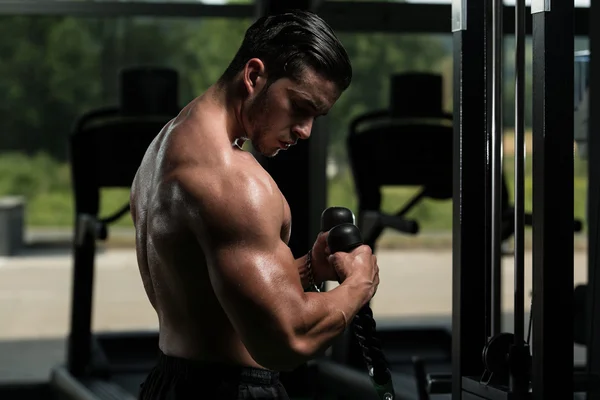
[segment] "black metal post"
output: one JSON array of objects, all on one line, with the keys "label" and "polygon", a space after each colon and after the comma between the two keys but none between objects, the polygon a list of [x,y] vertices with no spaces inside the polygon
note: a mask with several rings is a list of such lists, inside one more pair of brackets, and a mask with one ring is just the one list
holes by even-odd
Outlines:
[{"label": "black metal post", "polygon": [[[25,15],[29,16],[50,15],[102,18],[118,18],[136,16],[144,16],[168,18],[251,18],[256,15],[254,4],[232,3],[220,5],[186,1],[171,2],[119,1],[86,2],[67,0],[38,0],[34,1],[2,0],[0,4],[0,16],[9,15]],[[448,17],[451,8],[450,4],[433,4],[398,2],[336,1],[321,1],[322,4],[318,11],[336,32],[367,33],[379,32],[398,33],[406,33],[447,34],[451,24]],[[588,9],[577,7],[575,11],[576,24],[576,35],[588,35]],[[504,26],[506,35],[514,33],[514,22],[512,6],[506,5]],[[531,24],[527,24],[527,33],[531,34]],[[288,1],[280,0],[280,4]]]},{"label": "black metal post", "polygon": [[462,377],[480,375],[482,371],[481,353],[486,341],[486,310],[485,271],[490,259],[486,255],[486,145],[486,96],[484,52],[486,48],[485,28],[485,2],[480,0],[455,0],[452,4],[452,27],[454,43],[454,146],[453,244],[452,377],[452,398],[462,399]]},{"label": "black metal post", "polygon": [[492,91],[487,97],[492,109],[488,116],[491,121],[491,131],[489,137],[491,153],[487,160],[491,160],[491,190],[489,194],[491,201],[490,248],[491,284],[491,292],[488,296],[490,301],[490,336],[501,333],[502,298],[502,212],[506,205],[502,204],[503,184],[503,154],[502,150],[504,133],[503,128],[503,55],[504,49],[503,16],[504,5],[502,0],[491,0],[487,5],[492,12],[486,12],[486,16],[492,16],[491,21],[492,32],[491,37],[491,69],[487,75],[491,75]]},{"label": "black metal post", "polygon": [[525,87],[526,83],[525,72],[525,0],[517,0],[515,9],[517,22],[515,38],[516,45],[515,76],[515,146],[514,155],[515,159],[514,194],[514,220],[515,228],[514,237],[515,241],[514,272],[514,325],[515,345],[521,346],[525,338],[524,331],[524,239],[525,171]]},{"label": "black metal post", "polygon": [[[587,369],[589,374],[598,374],[600,370],[600,342],[598,335],[600,328],[600,297],[598,290],[600,286],[600,260],[599,256],[600,232],[600,210],[598,206],[600,202],[600,139],[594,134],[600,130],[600,116],[591,110],[596,110],[600,105],[600,74],[597,69],[600,64],[596,55],[600,53],[600,4],[591,1],[590,8],[590,31],[589,38],[590,60],[589,92],[588,139],[587,153],[588,165],[588,195],[587,199],[588,209],[588,302],[587,320],[589,328],[587,338]],[[600,400],[600,389],[588,390],[587,400]]]},{"label": "black metal post", "polygon": [[516,22],[515,33],[515,116],[514,155],[514,236],[515,243],[514,262],[514,342],[509,352],[510,368],[509,390],[518,398],[522,399],[528,396],[530,388],[530,351],[529,346],[525,344],[524,312],[525,274],[525,261],[524,257],[525,231],[524,217],[525,213],[525,166],[526,162],[525,139],[525,43],[525,0],[517,0],[515,7],[515,18]]},{"label": "black metal post", "polygon": [[554,398],[568,399],[573,397],[573,312],[573,210],[574,138],[573,133],[574,115],[573,111],[574,71],[574,5],[573,1],[534,0],[532,4],[533,32],[533,251],[533,336],[532,393],[535,400]]},{"label": "black metal post", "polygon": [[70,332],[67,345],[67,366],[72,376],[81,377],[86,373],[91,360],[91,322],[92,318],[95,250],[95,242],[96,238],[93,228],[95,221],[94,216],[77,214],[74,232],[73,249],[74,255],[70,325]]}]

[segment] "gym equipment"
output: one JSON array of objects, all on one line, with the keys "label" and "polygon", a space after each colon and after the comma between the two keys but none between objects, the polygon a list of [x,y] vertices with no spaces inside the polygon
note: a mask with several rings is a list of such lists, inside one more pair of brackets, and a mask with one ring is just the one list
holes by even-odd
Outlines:
[{"label": "gym equipment", "polygon": [[[440,75],[420,73],[393,74],[391,81],[390,108],[383,110],[376,110],[357,117],[350,125],[347,141],[348,153],[358,200],[358,226],[363,232],[365,243],[375,249],[376,241],[385,228],[392,228],[408,234],[416,234],[419,230],[418,222],[406,218],[409,212],[425,198],[444,200],[452,198],[452,184],[451,165],[452,155],[450,151],[452,138],[451,115],[442,112],[442,80]],[[422,189],[392,216],[381,212],[381,187],[390,185],[399,186],[418,186]]]},{"label": "gym equipment", "polygon": [[[525,47],[525,0],[518,0],[515,7],[516,29],[515,116],[515,173],[514,204],[515,270],[514,283],[515,287],[514,304],[514,333],[500,332],[499,319],[499,296],[496,285],[491,285],[492,298],[490,335],[483,349],[482,360],[484,371],[480,378],[470,377],[463,379],[463,392],[475,398],[491,399],[502,393],[502,398],[529,399],[531,366],[531,356],[529,348],[529,341],[524,341],[524,310],[522,306],[524,302],[524,186],[525,162],[524,101]],[[492,16],[492,40],[493,62],[491,77],[493,122],[487,127],[492,129],[488,135],[492,150],[491,177],[491,206],[487,215],[491,228],[489,257],[493,279],[501,279],[499,250],[501,241],[500,234],[502,230],[500,217],[501,209],[501,189],[498,182],[502,168],[502,145],[503,135],[501,125],[503,115],[501,106],[502,98],[499,94],[503,85],[501,55],[503,48],[502,11],[504,6],[502,1],[492,0],[488,9]]]},{"label": "gym equipment", "polygon": [[[588,119],[592,117],[589,112],[590,91],[589,87],[590,81],[590,50],[575,52],[574,107],[574,138],[577,145],[577,154],[581,159],[588,160],[588,132],[589,128]],[[589,316],[588,304],[594,307],[591,303],[595,296],[588,296],[590,284],[580,284],[575,287],[573,293],[573,335],[574,343],[585,346],[590,342],[589,328],[592,320]],[[588,238],[588,245],[590,249],[588,253],[588,266],[589,276],[593,276],[594,272],[593,258],[594,238],[592,231],[597,228],[590,222],[590,230]],[[593,197],[596,192],[593,188],[593,177],[590,172],[588,179],[589,197]],[[592,165],[594,158],[590,158],[588,163]],[[587,365],[590,365],[589,361],[591,357],[589,353]],[[592,278],[587,282],[594,282]],[[588,201],[588,205],[593,204]],[[585,214],[590,215],[589,211]]]},{"label": "gym equipment", "polygon": [[[442,111],[442,81],[439,75],[410,73],[395,75],[391,78],[393,86],[389,109],[370,112],[355,119],[351,124],[347,145],[358,201],[357,225],[362,233],[364,242],[375,250],[377,240],[385,228],[391,228],[406,234],[415,234],[419,232],[418,222],[408,217],[408,213],[425,198],[444,200],[452,199],[451,147],[452,135],[451,116]],[[431,372],[442,373],[449,372],[451,340],[449,329],[445,327],[400,327],[394,322],[379,321],[377,331],[383,351],[390,365],[397,398],[412,399],[416,394],[416,383],[413,377],[413,356],[420,356]],[[369,399],[370,382],[357,376],[364,367],[364,361],[355,337],[347,333],[333,345],[330,359],[318,361],[317,376],[321,391],[346,398]],[[421,190],[394,215],[381,212],[381,186],[418,186]],[[439,391],[444,384],[435,386]]]},{"label": "gym equipment", "polygon": [[[325,233],[335,226],[345,223],[355,224],[355,219],[354,215],[349,209],[342,207],[330,207],[323,211],[321,216],[320,231]],[[315,291],[320,292],[324,291],[326,287],[324,281],[317,287],[307,289],[310,291]]]},{"label": "gym equipment", "polygon": [[331,230],[335,226],[347,223],[350,224],[355,224],[355,217],[351,210],[344,207],[330,207],[323,211],[321,218],[321,232],[327,232]]},{"label": "gym equipment", "polygon": [[[574,54],[573,2],[555,2],[551,4],[532,4],[532,39],[533,69],[532,79],[533,107],[533,199],[533,271],[532,340],[533,346],[531,390],[533,398],[569,397],[586,385],[594,383],[586,377],[576,378],[573,363],[572,297],[573,291],[573,234],[568,230],[573,223],[573,191],[574,185],[573,128],[574,124],[573,103],[565,100],[573,98],[574,63],[570,55]],[[549,311],[564,308],[570,311],[554,318]],[[555,327],[562,322],[570,329],[559,330]],[[570,76],[567,80],[562,81],[561,76]],[[562,24],[563,18],[567,18],[568,23]],[[564,383],[556,385],[561,378]],[[557,264],[561,268],[551,268]],[[565,83],[557,86],[557,82]]]},{"label": "gym equipment", "polygon": [[94,268],[96,242],[108,238],[108,225],[129,211],[129,203],[107,218],[99,218],[100,189],[107,187],[118,187],[129,188],[148,146],[169,120],[177,114],[179,108],[176,103],[177,95],[178,75],[174,70],[159,68],[132,68],[124,70],[120,77],[122,94],[120,106],[96,110],[84,115],[78,120],[73,133],[69,139],[69,152],[74,192],[76,219],[74,230],[74,257],[70,331],[67,346],[67,363],[54,368],[51,375],[51,384],[60,394],[69,398],[86,399],[108,398],[135,399],[140,384],[155,363],[157,354],[158,332],[92,333],[91,326]]},{"label": "gym equipment", "polygon": [[[599,53],[600,35],[600,29],[591,29],[589,40],[589,51],[577,52],[575,58],[575,136],[579,156],[588,160],[588,168],[587,213],[589,224],[587,235],[588,242],[587,251],[588,268],[587,283],[576,287],[574,291],[574,342],[585,345],[586,357],[586,364],[581,371],[593,378],[600,372],[599,332],[600,320],[598,287],[600,283],[599,265],[600,225],[600,151],[598,138],[599,122],[597,111],[599,95],[598,63],[597,58],[589,56]],[[587,388],[585,395],[587,400],[600,400],[600,391],[597,386]],[[592,2],[590,6],[591,21],[597,21],[600,17],[600,8],[598,3]]]},{"label": "gym equipment", "polygon": [[[452,145],[451,115],[442,110],[442,79],[440,75],[424,73],[403,73],[390,76],[390,100],[388,109],[372,111],[358,117],[351,123],[347,140],[348,153],[358,200],[358,212],[357,225],[363,234],[364,242],[376,251],[377,240],[385,228],[392,228],[404,233],[413,235],[419,233],[419,225],[417,221],[408,217],[409,213],[425,199],[448,200],[452,198],[452,154],[450,150]],[[445,327],[408,327],[400,329],[390,327],[387,336],[386,345],[397,354],[399,350],[407,354],[400,359],[390,356],[390,360],[394,365],[394,370],[412,373],[412,356],[421,354],[425,363],[450,363],[450,333]],[[381,212],[383,186],[415,186],[421,189],[392,216]],[[356,367],[359,358],[350,351],[343,363]]]},{"label": "gym equipment", "polygon": [[[366,304],[357,314],[352,322],[351,327],[359,345],[370,377],[380,400],[394,400],[394,389],[387,361],[381,347],[381,343],[376,334],[376,325],[370,305]],[[334,207],[325,210],[322,215],[322,231],[330,231],[327,240],[329,248],[332,254],[339,252],[350,252],[355,248],[363,244],[362,235],[359,229],[354,224],[354,216],[350,210],[339,207]]]},{"label": "gym equipment", "polygon": [[[491,274],[487,275],[487,290],[490,295],[489,302],[489,330],[491,338],[488,344],[490,348],[486,347],[483,352],[483,361],[487,371],[482,380],[487,384],[503,376],[508,376],[508,372],[502,372],[497,365],[504,365],[494,361],[499,349],[498,343],[505,343],[507,336],[500,332],[501,300],[501,260],[503,254],[501,244],[515,233],[515,220],[519,221],[525,225],[530,225],[532,216],[524,213],[523,206],[516,201],[514,208],[509,205],[508,191],[503,173],[502,156],[502,81],[500,73],[492,75],[493,84],[491,90],[493,101],[493,105],[490,115],[494,115],[488,122],[489,136],[490,140],[488,145],[490,157],[486,158],[489,165],[487,177],[492,194],[487,198],[486,218],[490,221],[490,229],[486,234],[486,238],[491,244],[488,249]],[[445,393],[449,392],[450,375],[444,374],[427,375],[421,359],[414,365],[420,399],[427,399],[429,393]],[[502,45],[502,31],[497,32],[501,26],[502,4],[497,4],[493,10],[495,30],[493,37],[501,43],[495,43],[492,50],[493,56],[489,58],[493,65],[492,71],[501,71],[503,46]],[[515,235],[516,243],[516,257],[521,256],[522,250],[520,232]],[[574,230],[581,230],[581,223],[574,225]],[[517,173],[521,172],[517,167]]]},{"label": "gym equipment", "polygon": [[363,244],[361,232],[353,223],[341,223],[333,226],[330,230],[327,240],[328,246],[332,254],[339,252],[350,252],[357,247]]},{"label": "gym equipment", "polygon": [[588,345],[587,329],[589,321],[587,310],[588,298],[588,294],[589,290],[588,285],[583,284],[575,286],[573,293],[573,316],[574,322],[573,331],[574,343],[582,345]]},{"label": "gym equipment", "polygon": [[[529,336],[525,339],[523,270],[524,194],[524,87],[525,1],[516,0],[516,31],[515,200],[515,333],[500,332],[490,335],[486,325],[489,308],[485,306],[482,320],[480,308],[464,306],[468,296],[471,302],[483,300],[485,293],[477,291],[476,284],[486,278],[479,275],[466,284],[467,276],[474,268],[458,255],[453,290],[460,312],[455,319],[456,350],[458,355],[453,361],[453,397],[469,399],[526,399],[569,398],[586,386],[595,385],[593,377],[574,374],[573,361],[572,330],[555,328],[560,324],[570,324],[573,271],[573,166],[572,105],[563,100],[572,96],[572,81],[562,78],[573,76],[571,60],[562,56],[573,51],[573,2],[532,1],[533,25],[533,146],[536,150],[533,154],[533,292],[530,330],[533,334],[533,357],[529,351]],[[462,68],[468,64],[476,79],[485,73],[484,66],[475,62],[482,50],[477,38],[501,37],[498,20],[490,13],[503,9],[502,1],[467,1],[453,4],[457,44],[458,78],[465,72]],[[472,209],[467,214],[462,207],[457,207],[455,216],[460,226],[454,238],[456,251],[464,251],[460,244],[472,240],[474,244],[490,219],[476,221],[482,210]],[[457,172],[467,164],[476,165],[475,149],[480,143],[459,124],[457,128]],[[468,196],[473,205],[490,193],[490,185],[478,186],[473,174],[466,181],[460,173],[456,195],[461,200],[467,191],[477,191],[478,195]],[[484,98],[488,107],[491,98],[485,89],[501,81],[487,75],[488,87],[456,79],[456,90]],[[492,130],[486,141],[486,147],[497,138]],[[465,98],[460,97],[459,111],[466,111]],[[491,185],[491,197],[498,196],[497,185]],[[492,219],[492,232],[499,230],[497,220]],[[487,44],[486,57],[497,43]],[[479,361],[475,359],[478,348],[484,350]],[[469,15],[469,28],[464,23],[465,15]],[[467,220],[474,233],[465,230]],[[487,242],[488,249],[498,245]],[[564,308],[568,312],[552,313]],[[472,57],[473,63],[462,63]],[[495,22],[491,31],[489,21]],[[491,115],[487,106],[485,115]],[[492,69],[496,78],[499,72]],[[494,169],[499,163],[492,163]]]},{"label": "gym equipment", "polygon": [[[392,76],[390,109],[371,112],[359,117],[351,123],[347,146],[359,202],[357,224],[363,234],[364,242],[375,249],[377,240],[384,229],[390,227],[409,234],[416,234],[419,230],[418,222],[407,218],[410,212],[424,199],[448,200],[452,198],[452,145],[451,116],[442,111],[441,79],[440,75],[407,73]],[[420,375],[420,367],[427,369],[425,377],[409,387],[427,387],[430,394],[449,393],[451,377],[449,373],[451,337],[447,329],[425,328],[401,329],[391,326],[380,330],[383,346],[394,371],[399,373]],[[511,203],[500,157],[501,138],[499,134],[494,137],[495,145],[488,144],[489,154],[497,154],[493,160],[499,166],[492,175],[491,157],[487,159],[488,188],[495,187],[495,199],[488,195],[485,202],[488,225],[482,237],[486,238],[486,262],[495,265],[492,273],[486,274],[486,284],[479,282],[477,286],[484,287],[490,298],[481,301],[490,309],[488,316],[493,322],[494,328],[485,334],[486,339],[500,332],[500,292],[500,257],[507,255],[498,243],[493,253],[490,244],[494,232],[494,242],[505,242],[514,235],[516,207]],[[359,369],[362,364],[360,355],[353,352],[353,337],[346,337],[334,345],[332,361],[340,363],[339,376],[333,364],[328,366],[324,383],[334,392],[345,384],[357,386],[354,382],[332,383],[350,376],[343,371],[344,366]],[[381,187],[390,186],[420,186],[421,190],[392,216],[380,211],[382,198]],[[523,213],[522,220],[525,225],[530,226],[533,218],[531,214]],[[582,230],[582,221],[573,221],[573,231]],[[413,365],[413,356],[419,356],[421,366]],[[502,131],[500,120],[496,119],[496,131]],[[494,229],[489,229],[492,217],[496,221]],[[479,264],[477,268],[484,270],[487,266]],[[497,210],[492,212],[492,199]]]}]

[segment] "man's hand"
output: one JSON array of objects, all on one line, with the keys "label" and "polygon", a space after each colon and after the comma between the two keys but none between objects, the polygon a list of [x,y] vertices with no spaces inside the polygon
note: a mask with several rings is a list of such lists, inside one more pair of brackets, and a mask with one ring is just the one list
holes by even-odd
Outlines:
[{"label": "man's hand", "polygon": [[326,281],[338,281],[338,276],[334,268],[328,259],[331,254],[327,244],[328,231],[319,233],[311,251],[312,269],[314,276],[315,282],[319,284]]}]

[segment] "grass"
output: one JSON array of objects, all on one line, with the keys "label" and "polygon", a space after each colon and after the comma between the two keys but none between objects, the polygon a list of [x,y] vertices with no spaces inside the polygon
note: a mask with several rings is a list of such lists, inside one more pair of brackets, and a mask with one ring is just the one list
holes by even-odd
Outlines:
[{"label": "grass", "polygon": [[[23,195],[27,200],[26,224],[31,227],[72,227],[74,218],[73,196],[71,191],[70,172],[67,164],[58,162],[43,154],[28,156],[17,153],[0,153],[0,196],[9,195]],[[408,216],[417,219],[421,226],[421,232],[449,232],[452,226],[452,201],[425,200],[412,210]],[[328,205],[346,206],[356,212],[356,197],[350,172],[344,168],[338,176],[330,180],[328,191]],[[576,157],[575,161],[574,216],[585,221],[586,212],[587,170],[586,162]],[[394,187],[387,187],[382,190],[383,194],[382,209],[387,212],[394,213],[417,192],[418,188]],[[106,189],[101,192],[100,216],[105,216],[120,209],[128,201],[129,193],[128,189]],[[532,211],[532,200],[531,157],[528,156],[526,170],[526,210]],[[511,197],[513,184],[513,160],[511,155],[505,153],[505,171]],[[121,227],[132,227],[131,219],[127,215],[115,223]]]}]

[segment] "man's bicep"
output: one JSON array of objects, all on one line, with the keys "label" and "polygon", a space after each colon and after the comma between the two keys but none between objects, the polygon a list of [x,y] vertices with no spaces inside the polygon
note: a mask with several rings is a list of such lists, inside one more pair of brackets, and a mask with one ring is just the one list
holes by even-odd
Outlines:
[{"label": "man's bicep", "polygon": [[236,186],[225,180],[210,186],[201,183],[189,186],[194,196],[192,204],[197,206],[196,217],[189,219],[205,254],[212,286],[224,310],[235,328],[250,351],[260,345],[261,340],[281,340],[295,324],[289,319],[301,304],[304,295],[293,255],[280,236],[283,217],[283,204],[281,195],[263,182],[250,175],[243,175]]},{"label": "man's bicep", "polygon": [[244,300],[267,296],[278,290],[276,283],[284,283],[290,278],[290,270],[287,264],[288,258],[285,249],[267,251],[241,243],[237,243],[215,249],[212,259],[209,263],[209,268],[213,287],[224,295],[228,300],[239,299]]}]

